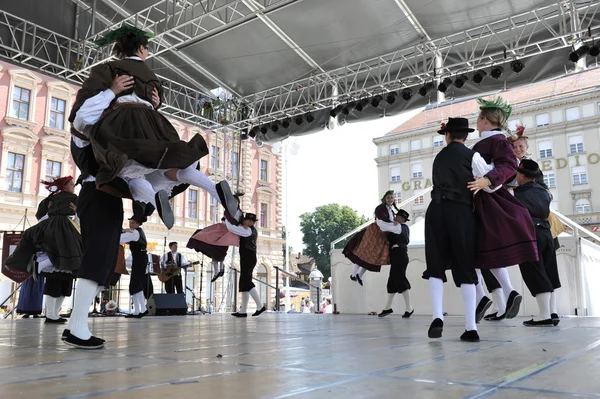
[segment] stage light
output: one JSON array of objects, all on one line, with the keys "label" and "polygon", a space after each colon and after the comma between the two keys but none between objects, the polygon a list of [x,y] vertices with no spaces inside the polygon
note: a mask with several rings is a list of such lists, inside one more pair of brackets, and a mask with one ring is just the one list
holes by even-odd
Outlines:
[{"label": "stage light", "polygon": [[425,85],[423,86],[419,89],[419,94],[424,97],[425,96],[426,96],[428,89]]},{"label": "stage light", "polygon": [[393,104],[395,101],[397,96],[397,92],[395,91],[393,91],[389,93],[388,92],[386,100],[388,104]]},{"label": "stage light", "polygon": [[249,135],[250,137],[255,138],[258,133],[259,133],[260,129],[260,127],[259,126],[255,126],[250,130]]},{"label": "stage light", "polygon": [[569,60],[575,63],[579,61],[580,58],[585,56],[589,52],[590,48],[586,45],[583,45],[576,50],[570,53],[569,58]]},{"label": "stage light", "polygon": [[445,93],[450,86],[452,85],[453,81],[449,78],[445,78],[438,86],[438,91]]},{"label": "stage light", "polygon": [[267,133],[268,131],[268,129],[266,125],[263,125],[260,129],[260,131],[263,135]]},{"label": "stage light", "polygon": [[589,50],[589,55],[593,57],[598,57],[600,54],[600,48],[599,46],[594,44]]},{"label": "stage light", "polygon": [[330,111],[330,117],[335,118],[336,118],[337,114],[337,106],[334,110],[333,107]]},{"label": "stage light", "polygon": [[360,101],[363,106],[363,107],[368,105],[370,102],[368,98],[364,98],[361,100]]},{"label": "stage light", "polygon": [[271,129],[273,132],[277,132],[279,129],[279,123],[280,122],[276,121],[271,124]]},{"label": "stage light", "polygon": [[312,123],[315,119],[313,115],[309,112],[306,115],[306,119],[308,123]]},{"label": "stage light", "polygon": [[512,71],[518,74],[519,73],[523,70],[525,66],[523,62],[519,60],[515,60],[510,63],[510,66],[512,70]]},{"label": "stage light", "polygon": [[475,84],[479,84],[483,81],[484,77],[488,74],[483,70],[479,70],[481,71],[477,71],[473,76],[473,82],[477,83]]},{"label": "stage light", "polygon": [[303,119],[302,115],[298,115],[294,120],[297,125],[301,125],[303,123]]},{"label": "stage light", "polygon": [[362,111],[364,108],[362,101],[358,101],[355,106],[355,108],[358,112],[362,112]]},{"label": "stage light", "polygon": [[380,95],[377,95],[373,97],[371,101],[371,105],[374,107],[378,107],[380,103],[383,99],[384,98]]},{"label": "stage light", "polygon": [[404,88],[402,92],[402,97],[405,101],[409,101],[411,99],[412,95],[412,89],[408,88]]},{"label": "stage light", "polygon": [[455,87],[459,88],[459,89],[463,87],[465,83],[469,80],[468,76],[467,76],[463,74],[456,78],[454,83]]},{"label": "stage light", "polygon": [[288,117],[289,118],[285,118],[282,122],[282,124],[283,128],[288,129],[290,127],[291,123],[291,119]]},{"label": "stage light", "polygon": [[492,68],[490,74],[494,79],[499,79],[503,74],[503,67],[501,66],[496,66]]},{"label": "stage light", "polygon": [[249,131],[248,127],[244,128],[243,128],[240,133],[240,139],[243,140],[247,140],[249,138],[249,134],[248,131]]}]

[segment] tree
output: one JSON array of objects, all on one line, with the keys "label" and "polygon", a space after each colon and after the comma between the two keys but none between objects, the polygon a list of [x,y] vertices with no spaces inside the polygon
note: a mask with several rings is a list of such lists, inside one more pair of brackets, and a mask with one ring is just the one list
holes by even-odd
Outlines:
[{"label": "tree", "polygon": [[331,242],[356,228],[368,220],[363,216],[359,217],[355,210],[347,206],[342,206],[338,204],[328,204],[316,208],[315,212],[305,213],[300,216],[301,220],[301,230],[303,234],[303,243],[305,246],[304,254],[314,258],[319,269],[323,274],[326,280],[331,276],[330,253]]}]

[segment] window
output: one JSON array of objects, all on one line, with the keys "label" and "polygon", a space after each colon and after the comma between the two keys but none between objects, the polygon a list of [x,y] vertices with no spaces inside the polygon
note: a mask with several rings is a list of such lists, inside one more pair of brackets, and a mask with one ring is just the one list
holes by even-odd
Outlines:
[{"label": "window", "polygon": [[231,156],[232,168],[232,175],[233,177],[237,177],[239,172],[238,161],[239,163],[239,157],[237,152],[232,152]]},{"label": "window", "polygon": [[555,188],[556,186],[555,174],[553,173],[549,173],[544,175],[544,183],[550,188]]},{"label": "window", "polygon": [[217,223],[218,215],[218,203],[216,199],[212,196],[210,196],[210,219],[213,223]]},{"label": "window", "polygon": [[575,213],[578,214],[592,213],[591,206],[590,201],[587,199],[578,199],[575,204]]},{"label": "window", "polygon": [[507,125],[510,131],[515,131],[518,126],[521,125],[521,121],[517,119],[518,120],[512,120],[507,122]]},{"label": "window", "polygon": [[444,136],[439,135],[435,137],[434,136],[433,143],[433,147],[443,147],[444,145]]},{"label": "window", "polygon": [[61,162],[60,162],[49,160],[46,161],[46,165],[45,180],[47,181],[51,181],[61,176],[61,172],[62,166]]},{"label": "window", "polygon": [[13,92],[12,115],[14,117],[21,120],[29,120],[29,113],[31,92],[30,90],[15,86]]},{"label": "window", "polygon": [[586,184],[588,183],[587,178],[586,166],[578,166],[572,168],[573,181],[573,185],[579,185]]},{"label": "window", "polygon": [[49,127],[63,130],[64,128],[66,101],[52,97],[50,107],[50,112]]},{"label": "window", "polygon": [[579,119],[580,118],[580,114],[579,107],[574,107],[566,110],[566,120],[569,121],[574,121]]},{"label": "window", "polygon": [[413,140],[410,142],[411,150],[412,151],[420,150],[421,148],[421,140],[419,139],[417,140]]},{"label": "window", "polygon": [[548,158],[553,156],[552,145],[552,141],[550,140],[539,141],[538,144],[539,154],[540,158]]},{"label": "window", "polygon": [[581,135],[577,135],[575,136],[571,136],[568,138],[569,146],[569,153],[571,154],[584,152],[583,141],[583,136]]},{"label": "window", "polygon": [[8,151],[8,157],[6,179],[6,190],[14,192],[22,192],[23,174],[25,155],[13,153]]},{"label": "window", "polygon": [[220,156],[220,151],[219,147],[215,146],[211,146],[211,147],[210,168],[214,170],[214,171],[218,170],[219,166]]},{"label": "window", "polygon": [[260,180],[265,181],[267,181],[268,177],[268,162],[265,160],[261,160],[260,163]]},{"label": "window", "polygon": [[412,178],[415,179],[422,178],[423,176],[421,163],[415,163],[411,165]]},{"label": "window", "polygon": [[536,118],[536,124],[538,127],[545,126],[549,125],[549,114],[547,113],[545,114],[537,115]]},{"label": "window", "polygon": [[[424,196],[419,196],[415,198],[414,203],[416,205],[423,205],[424,203]],[[418,194],[421,190],[414,190],[413,192],[413,196],[414,195]]]},{"label": "window", "polygon": [[390,155],[398,155],[400,152],[399,146],[397,145],[390,145]]},{"label": "window", "polygon": [[265,229],[268,228],[268,204],[264,203],[260,203],[260,227]]},{"label": "window", "polygon": [[393,182],[400,182],[400,167],[394,167],[390,168],[390,173],[391,179],[389,179]]},{"label": "window", "polygon": [[395,204],[398,205],[402,202],[402,194],[400,192],[396,192],[394,195],[395,197]]},{"label": "window", "polygon": [[189,189],[187,190],[188,196],[188,210],[187,215],[189,218],[196,219],[197,217],[197,197],[198,191],[193,189]]}]

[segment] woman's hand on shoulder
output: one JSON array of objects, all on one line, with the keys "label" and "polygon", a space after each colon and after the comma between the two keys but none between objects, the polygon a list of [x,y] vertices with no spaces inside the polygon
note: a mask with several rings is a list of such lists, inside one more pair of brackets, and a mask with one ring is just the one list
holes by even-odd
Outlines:
[{"label": "woman's hand on shoulder", "polygon": [[485,177],[481,176],[476,176],[476,180],[468,183],[468,188],[472,191],[474,191],[473,195],[477,194],[478,192],[487,187],[491,185],[491,183],[489,179]]}]

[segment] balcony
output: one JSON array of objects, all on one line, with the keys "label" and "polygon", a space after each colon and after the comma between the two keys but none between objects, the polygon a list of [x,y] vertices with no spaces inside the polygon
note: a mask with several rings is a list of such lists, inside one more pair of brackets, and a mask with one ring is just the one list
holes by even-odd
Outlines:
[{"label": "balcony", "polygon": [[593,213],[579,214],[569,215],[565,215],[571,219],[575,222],[583,226],[591,226],[600,224],[600,212]]}]

